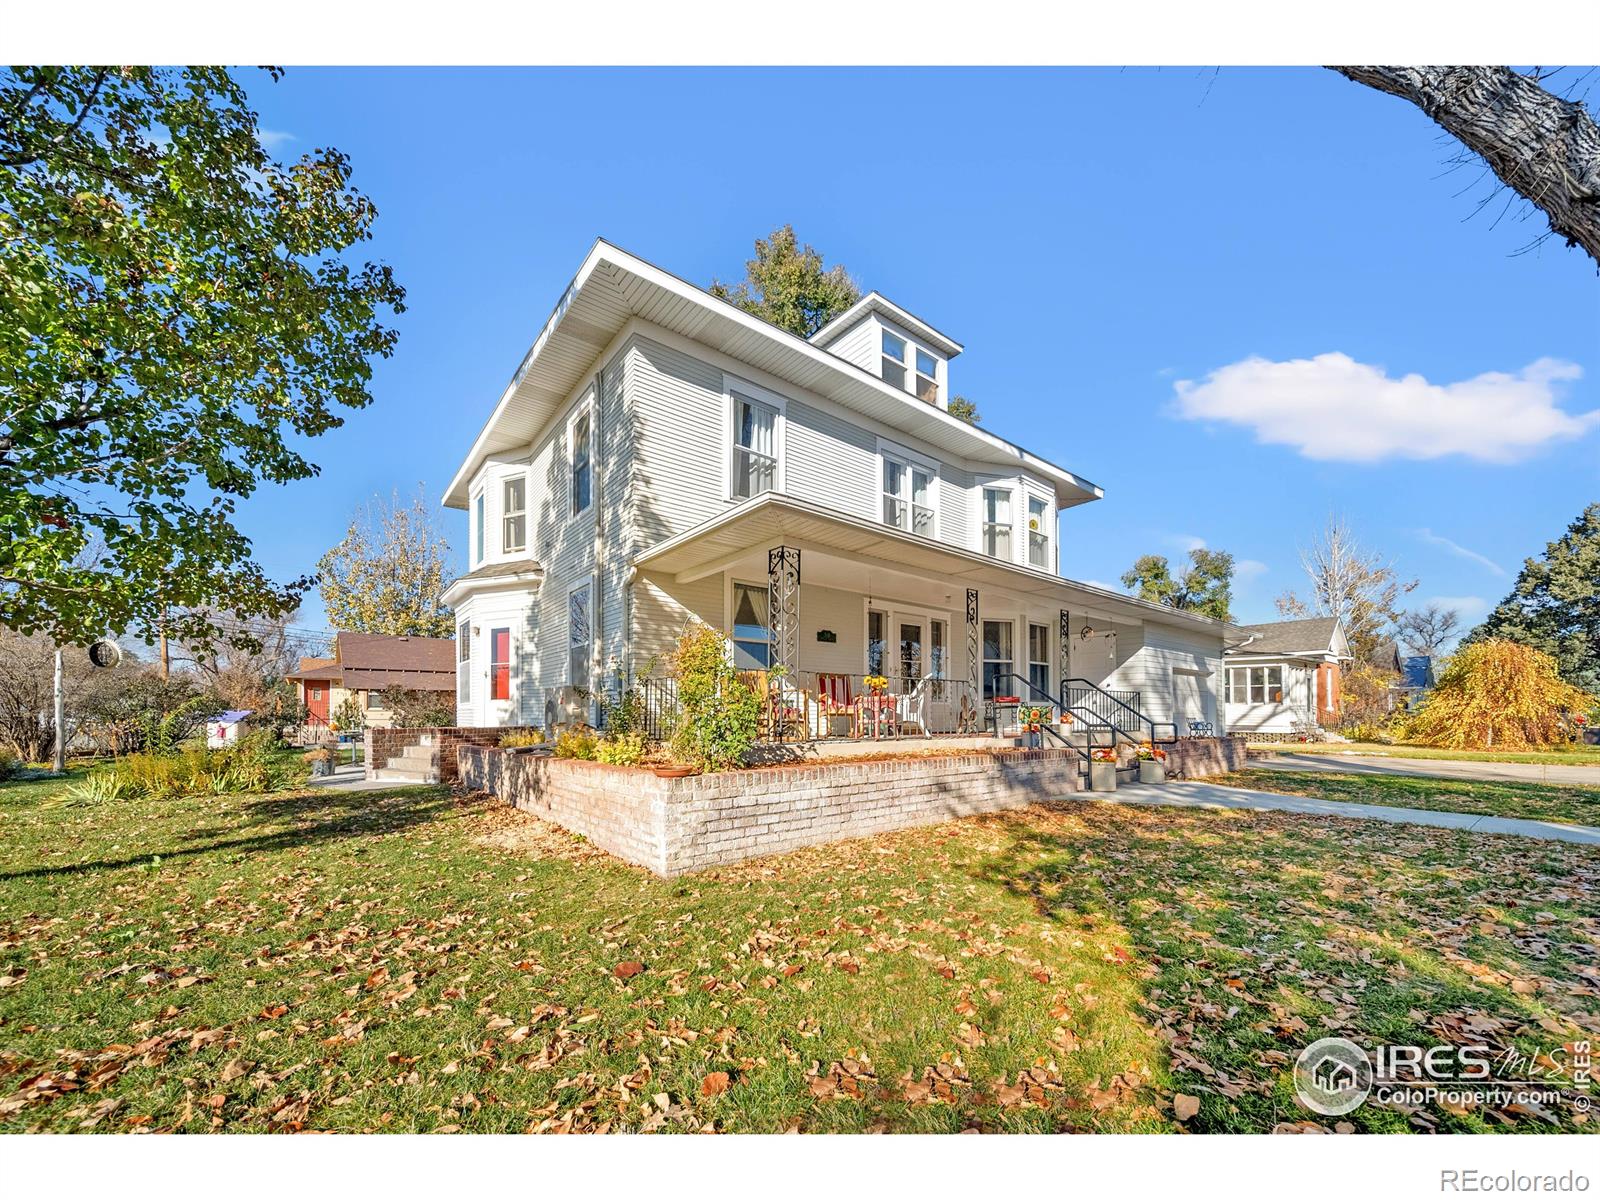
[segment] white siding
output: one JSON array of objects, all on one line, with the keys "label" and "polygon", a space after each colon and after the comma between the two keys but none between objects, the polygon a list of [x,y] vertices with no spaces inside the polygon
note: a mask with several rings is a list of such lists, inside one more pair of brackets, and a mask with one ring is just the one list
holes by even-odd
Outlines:
[{"label": "white siding", "polygon": [[827,345],[828,351],[867,370],[875,376],[879,374],[879,357],[880,353],[879,328],[870,314],[865,314],[845,331]]},{"label": "white siding", "polygon": [[1142,713],[1156,722],[1173,721],[1174,670],[1194,671],[1200,674],[1207,701],[1208,719],[1219,723],[1223,717],[1221,700],[1222,636],[1147,621],[1143,628],[1141,641],[1134,647],[1125,647],[1123,643],[1134,639],[1124,637],[1119,626],[1118,656],[1121,660],[1126,650],[1131,650],[1105,685],[1110,688],[1139,691]]},{"label": "white siding", "polygon": [[796,498],[826,504],[845,514],[867,520],[880,519],[880,476],[876,437],[865,429],[799,401],[790,401],[787,410],[785,491]]}]

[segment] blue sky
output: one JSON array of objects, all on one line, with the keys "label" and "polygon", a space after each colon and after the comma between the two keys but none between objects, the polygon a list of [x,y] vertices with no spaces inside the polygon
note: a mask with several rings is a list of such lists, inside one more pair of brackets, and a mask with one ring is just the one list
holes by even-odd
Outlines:
[{"label": "blue sky", "polygon": [[[1505,594],[1520,565],[1600,494],[1600,417],[1600,296],[1593,262],[1554,240],[1518,255],[1545,228],[1542,216],[1491,194],[1478,166],[1448,170],[1455,146],[1417,110],[1319,69],[1048,70],[290,70],[280,84],[257,78],[250,90],[280,157],[331,143],[352,156],[356,181],[381,211],[369,253],[390,262],[409,292],[397,355],[376,369],[373,404],[312,445],[322,477],[259,494],[240,511],[261,563],[279,579],[309,572],[364,498],[422,484],[433,504],[594,237],[602,236],[692,281],[738,277],[755,238],[788,221],[828,258],[964,343],[951,387],[979,403],[985,426],[1102,485],[1106,498],[1063,515],[1063,573],[1111,583],[1143,552],[1179,557],[1197,541],[1233,552],[1245,565],[1236,584],[1236,617],[1273,619],[1272,596],[1304,583],[1297,554],[1333,512],[1420,582],[1413,599],[1449,598],[1470,620]],[[465,514],[443,517],[459,558],[465,556]],[[313,594],[300,624],[326,623]]]}]

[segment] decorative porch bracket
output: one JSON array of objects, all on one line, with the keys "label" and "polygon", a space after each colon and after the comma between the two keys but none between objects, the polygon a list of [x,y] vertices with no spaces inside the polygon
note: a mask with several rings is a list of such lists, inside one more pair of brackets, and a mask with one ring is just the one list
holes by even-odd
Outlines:
[{"label": "decorative porch bracket", "polygon": [[966,589],[966,614],[967,656],[971,693],[976,704],[979,694],[981,670],[979,616],[979,592],[975,589]]},{"label": "decorative porch bracket", "polygon": [[770,549],[768,560],[769,584],[769,666],[784,668],[791,679],[797,678],[800,667],[800,622],[799,613],[801,572],[800,565],[801,553],[798,548],[779,546]]}]

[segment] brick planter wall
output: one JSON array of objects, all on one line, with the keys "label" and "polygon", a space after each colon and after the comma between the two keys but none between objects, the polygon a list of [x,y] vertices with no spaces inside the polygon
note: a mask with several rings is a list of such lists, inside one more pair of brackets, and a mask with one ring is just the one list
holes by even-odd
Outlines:
[{"label": "brick planter wall", "polygon": [[1224,737],[1206,738],[1183,738],[1172,744],[1165,746],[1169,776],[1193,779],[1239,770],[1246,765],[1246,744],[1240,739]]},{"label": "brick planter wall", "polygon": [[460,782],[470,790],[483,791],[580,834],[607,851],[665,877],[833,841],[942,822],[963,816],[1014,809],[1077,792],[1080,787],[1076,755],[1060,750],[1019,751],[877,761],[757,768],[679,779],[661,779],[646,769],[608,766],[468,744],[456,749]]},{"label": "brick planter wall", "polygon": [[453,782],[457,777],[457,747],[464,745],[497,747],[502,736],[511,732],[525,731],[528,727],[428,727],[401,729],[369,727],[364,731],[365,773],[367,779],[373,779],[376,771],[382,769],[391,757],[398,757],[405,748],[422,744],[423,735],[432,735],[434,744],[440,748],[439,763],[441,782]]}]

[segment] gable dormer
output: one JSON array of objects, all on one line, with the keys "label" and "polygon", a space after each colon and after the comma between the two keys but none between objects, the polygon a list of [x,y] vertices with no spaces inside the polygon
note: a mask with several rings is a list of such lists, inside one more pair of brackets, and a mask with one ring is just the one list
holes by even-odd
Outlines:
[{"label": "gable dormer", "polygon": [[857,365],[877,377],[940,409],[948,409],[950,396],[948,365],[963,347],[877,292],[870,292],[812,336],[810,340],[815,345]]}]

